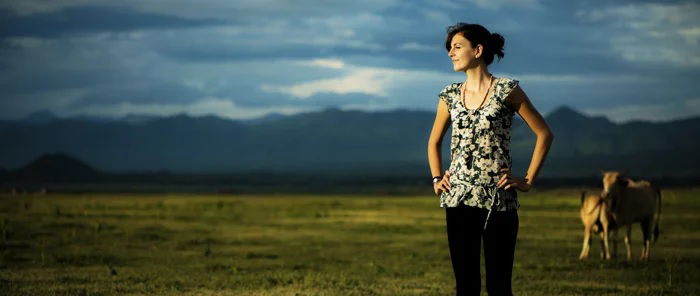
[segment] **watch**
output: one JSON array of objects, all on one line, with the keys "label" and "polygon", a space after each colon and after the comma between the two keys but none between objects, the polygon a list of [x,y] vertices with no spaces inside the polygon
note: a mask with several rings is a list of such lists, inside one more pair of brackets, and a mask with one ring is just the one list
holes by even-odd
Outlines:
[{"label": "watch", "polygon": [[439,182],[443,177],[441,176],[436,176],[432,178],[432,183],[435,184]]}]

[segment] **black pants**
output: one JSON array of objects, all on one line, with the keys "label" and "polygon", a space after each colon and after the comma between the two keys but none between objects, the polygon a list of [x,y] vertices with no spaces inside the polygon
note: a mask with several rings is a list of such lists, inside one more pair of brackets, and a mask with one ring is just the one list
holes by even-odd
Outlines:
[{"label": "black pants", "polygon": [[488,295],[512,295],[511,280],[516,240],[519,224],[519,218],[516,210],[502,212],[492,211],[486,229],[483,228],[489,210],[465,205],[460,205],[459,207],[445,208],[447,232],[450,254],[456,282],[456,295],[460,296],[467,295],[479,295],[481,288],[480,261],[481,243],[483,237],[486,275],[486,282]]}]

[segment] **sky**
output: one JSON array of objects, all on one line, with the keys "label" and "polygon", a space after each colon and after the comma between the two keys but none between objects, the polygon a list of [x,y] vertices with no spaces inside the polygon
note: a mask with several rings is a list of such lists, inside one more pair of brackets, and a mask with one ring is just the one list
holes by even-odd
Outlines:
[{"label": "sky", "polygon": [[447,84],[465,80],[464,72],[454,72],[444,47],[445,29],[456,22],[478,23],[505,37],[505,57],[488,68],[494,75],[515,78],[543,116],[564,104],[589,115],[603,115],[616,122],[635,120],[664,121],[700,115],[700,97],[695,87],[700,74],[700,2],[688,1],[417,0],[413,1],[379,0],[304,0],[290,1],[258,0],[122,0],[106,1],[84,0],[0,0],[0,119],[19,119],[38,111],[49,111],[60,117],[85,116],[121,117],[130,114],[166,116],[183,113],[195,116],[210,114],[231,119],[249,119],[273,113],[294,114],[333,107],[345,110],[380,111],[398,109],[436,111],[439,91]]}]

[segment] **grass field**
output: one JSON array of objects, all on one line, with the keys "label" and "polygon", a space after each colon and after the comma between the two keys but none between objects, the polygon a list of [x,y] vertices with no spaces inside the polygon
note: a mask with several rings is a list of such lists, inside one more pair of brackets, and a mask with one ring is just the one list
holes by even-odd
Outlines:
[{"label": "grass field", "polygon": [[[454,284],[445,231],[444,211],[433,196],[202,195],[155,194],[150,195],[48,195],[40,196],[0,196],[0,225],[2,233],[0,249],[0,295],[120,295],[129,294],[196,295],[453,295]],[[651,262],[618,260],[604,261],[599,258],[600,245],[595,237],[590,259],[584,262],[577,260],[581,248],[583,228],[578,216],[579,191],[563,189],[521,194],[520,222],[513,281],[514,293],[521,295],[700,295],[700,188],[664,190],[661,237],[651,250]],[[640,228],[635,225],[632,238],[635,258],[641,253]]]}]

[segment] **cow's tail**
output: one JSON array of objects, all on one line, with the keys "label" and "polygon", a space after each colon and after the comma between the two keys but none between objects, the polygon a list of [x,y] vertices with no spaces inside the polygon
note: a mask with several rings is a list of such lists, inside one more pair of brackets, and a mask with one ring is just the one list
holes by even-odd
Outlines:
[{"label": "cow's tail", "polygon": [[661,194],[660,188],[656,186],[654,186],[655,191],[657,199],[657,216],[655,220],[654,231],[654,239],[653,243],[655,244],[658,239],[660,231],[659,230],[659,223],[661,215],[661,203],[662,205],[661,199],[662,195]]},{"label": "cow's tail", "polygon": [[581,201],[581,205],[583,205],[585,197],[586,191],[581,191],[581,195],[580,197]]}]

